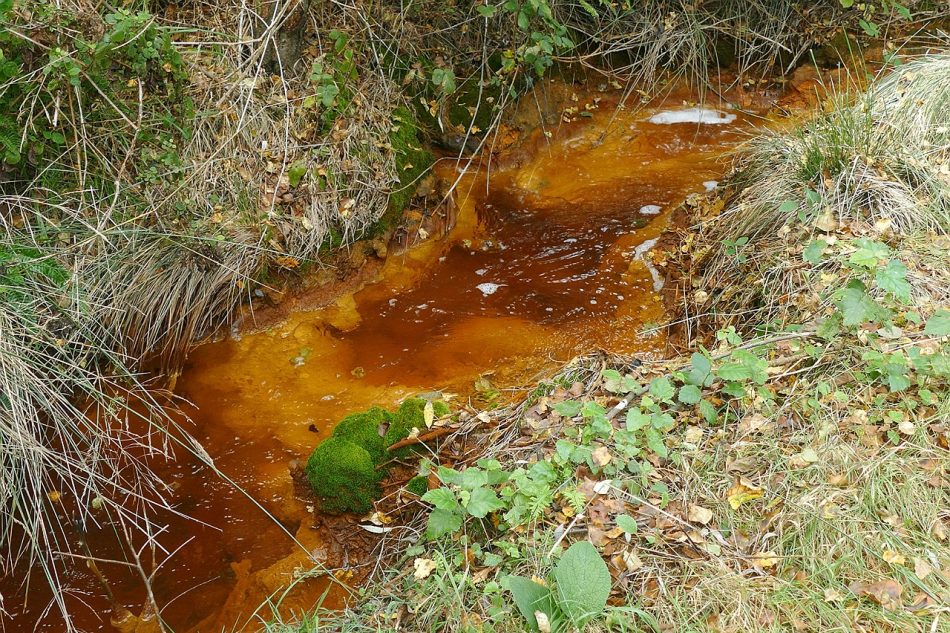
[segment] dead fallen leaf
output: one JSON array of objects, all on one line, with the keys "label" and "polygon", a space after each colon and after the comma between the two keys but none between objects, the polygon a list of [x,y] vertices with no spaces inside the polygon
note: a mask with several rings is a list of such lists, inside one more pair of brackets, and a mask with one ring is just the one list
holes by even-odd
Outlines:
[{"label": "dead fallen leaf", "polygon": [[621,553],[623,562],[628,572],[633,572],[641,568],[643,564],[641,560],[633,550],[627,550]]},{"label": "dead fallen leaf", "polygon": [[903,590],[902,586],[894,580],[889,579],[878,582],[869,584],[858,582],[854,582],[849,586],[849,590],[856,595],[860,597],[867,597],[878,603],[886,610],[893,611],[900,609],[902,605],[901,601],[901,597]]},{"label": "dead fallen leaf", "polygon": [[713,516],[713,511],[698,505],[690,505],[688,515],[688,520],[692,522],[697,522],[703,525],[707,525],[711,520]]},{"label": "dead fallen leaf", "polygon": [[903,565],[906,561],[906,557],[898,552],[891,550],[884,550],[882,557],[884,561],[897,566]]},{"label": "dead fallen leaf", "polygon": [[738,430],[741,435],[746,435],[758,431],[767,425],[769,421],[766,417],[759,413],[755,413],[742,419],[738,425]]},{"label": "dead fallen leaf", "polygon": [[426,578],[436,569],[437,565],[433,560],[424,558],[416,558],[413,563],[414,569],[414,578],[418,580],[422,580]]},{"label": "dead fallen leaf", "polygon": [[914,566],[914,573],[920,580],[924,580],[933,572],[933,568],[923,559],[918,557],[913,558]]},{"label": "dead fallen leaf", "polygon": [[612,457],[608,449],[604,446],[600,446],[592,452],[591,456],[594,463],[598,466],[603,467],[610,463]]},{"label": "dead fallen leaf", "polygon": [[551,633],[552,629],[548,616],[543,611],[537,610],[534,614],[540,633]]},{"label": "dead fallen leaf", "polygon": [[832,588],[826,588],[824,591],[824,598],[826,602],[835,602],[840,601],[845,599],[844,595],[838,591]]},{"label": "dead fallen leaf", "polygon": [[763,489],[754,485],[745,478],[740,478],[727,492],[726,496],[732,510],[736,510],[744,504],[748,502],[761,498],[763,495]]}]

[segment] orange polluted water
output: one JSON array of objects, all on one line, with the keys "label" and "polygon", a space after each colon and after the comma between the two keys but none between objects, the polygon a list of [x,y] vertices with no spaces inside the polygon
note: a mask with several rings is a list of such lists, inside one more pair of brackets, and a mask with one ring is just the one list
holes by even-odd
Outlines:
[{"label": "orange polluted water", "polygon": [[[669,210],[690,194],[712,188],[725,167],[718,158],[740,138],[741,121],[726,112],[656,116],[658,108],[633,114],[608,109],[563,127],[549,139],[539,134],[534,148],[511,166],[462,175],[456,192],[457,224],[445,239],[427,239],[404,254],[390,256],[376,281],[320,310],[296,313],[272,329],[195,348],[178,383],[179,393],[194,404],[194,433],[222,471],[242,486],[311,552],[325,548],[304,499],[296,499],[287,464],[305,459],[344,414],[376,404],[391,408],[408,395],[422,391],[470,392],[473,381],[488,371],[495,386],[518,386],[538,373],[595,348],[621,353],[658,351],[662,338],[641,335],[645,325],[663,319],[658,291],[662,276],[650,263],[649,251],[670,223]],[[295,567],[307,568],[309,558],[262,511],[202,467],[186,461],[175,466],[176,498],[182,510],[214,528],[174,521],[176,544],[194,536],[158,573],[155,590],[165,618],[179,631],[246,628],[258,603],[290,581]],[[288,609],[311,608],[328,583],[316,579],[303,581],[283,604]],[[117,572],[113,588],[132,611],[138,613],[134,576]],[[441,161],[436,172],[445,180],[459,177],[455,161]],[[80,617],[84,628],[109,630],[108,618]],[[24,613],[14,619],[14,630],[32,630],[35,618]],[[43,620],[42,630],[57,630],[53,613]],[[91,594],[86,599],[95,606],[103,601]]]}]

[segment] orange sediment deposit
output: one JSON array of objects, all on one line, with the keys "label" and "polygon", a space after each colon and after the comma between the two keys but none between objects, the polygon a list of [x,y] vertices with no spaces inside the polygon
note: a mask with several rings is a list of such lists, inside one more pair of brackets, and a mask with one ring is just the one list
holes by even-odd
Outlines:
[{"label": "orange sediment deposit", "polygon": [[[661,103],[632,112],[604,102],[549,129],[526,135],[518,147],[489,166],[461,173],[455,160],[440,160],[435,178],[458,183],[438,236],[423,230],[408,236],[409,249],[390,248],[335,292],[296,303],[316,308],[261,321],[269,326],[195,348],[176,384],[177,393],[190,402],[191,431],[221,470],[256,500],[254,504],[192,459],[173,464],[171,475],[180,511],[204,523],[173,521],[180,548],[157,575],[154,589],[164,617],[177,630],[218,630],[254,621],[254,608],[293,583],[280,608],[299,611],[312,607],[328,587],[327,578],[301,576],[317,561],[333,568],[351,566],[371,549],[377,538],[347,518],[324,520],[313,515],[312,502],[289,474],[291,462],[304,459],[344,415],[376,404],[392,409],[405,397],[425,390],[469,395],[477,378],[489,372],[496,387],[519,387],[541,373],[595,348],[623,354],[664,352],[664,337],[642,332],[664,318],[659,291],[664,277],[651,262],[650,250],[669,227],[671,210],[691,194],[712,189],[727,167],[721,156],[742,138],[749,119],[725,106]],[[133,574],[123,574],[112,582],[128,613],[142,613]],[[126,614],[121,630],[148,631],[141,619]],[[99,626],[90,617],[88,630],[109,630],[107,615]],[[90,588],[85,601],[108,609]],[[360,538],[342,540],[334,523]],[[263,507],[281,523],[277,526],[261,511]],[[338,605],[342,590],[330,593]],[[101,565],[108,576],[115,567]]]}]

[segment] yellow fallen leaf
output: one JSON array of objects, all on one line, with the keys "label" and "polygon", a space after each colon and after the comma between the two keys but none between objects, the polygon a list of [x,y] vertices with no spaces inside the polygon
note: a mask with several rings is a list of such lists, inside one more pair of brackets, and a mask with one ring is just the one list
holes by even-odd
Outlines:
[{"label": "yellow fallen leaf", "polygon": [[753,565],[758,568],[765,569],[774,567],[779,563],[779,558],[774,551],[770,550],[755,555],[752,557]]},{"label": "yellow fallen leaf", "polygon": [[437,565],[433,560],[424,558],[416,558],[413,563],[414,569],[414,578],[418,580],[422,580],[426,578],[436,569]]},{"label": "yellow fallen leaf", "polygon": [[885,550],[882,554],[882,558],[887,562],[894,565],[902,565],[906,562],[906,558],[898,552],[891,550]]},{"label": "yellow fallen leaf", "polygon": [[427,428],[431,428],[434,421],[434,407],[431,401],[427,400],[424,406],[423,413],[424,421]]},{"label": "yellow fallen leaf", "polygon": [[728,490],[726,496],[730,506],[735,511],[744,504],[751,501],[761,498],[763,495],[763,490],[750,482],[744,478],[740,478],[739,481]]}]

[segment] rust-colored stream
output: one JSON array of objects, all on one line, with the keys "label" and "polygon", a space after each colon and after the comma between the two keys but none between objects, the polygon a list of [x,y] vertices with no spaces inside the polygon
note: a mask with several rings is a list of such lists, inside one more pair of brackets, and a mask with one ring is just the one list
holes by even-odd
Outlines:
[{"label": "rust-colored stream", "polygon": [[[489,371],[496,386],[519,385],[537,373],[595,348],[624,353],[653,351],[663,340],[638,334],[644,324],[662,320],[658,272],[651,271],[648,249],[670,224],[669,208],[718,179],[725,167],[718,159],[739,137],[742,120],[709,124],[648,122],[659,107],[633,114],[604,105],[593,116],[526,140],[521,157],[493,167],[488,186],[484,170],[462,176],[455,194],[457,223],[444,239],[429,239],[402,254],[389,256],[376,281],[320,310],[295,313],[273,328],[197,347],[178,381],[178,392],[195,405],[193,431],[221,470],[241,485],[311,552],[324,548],[305,499],[296,498],[287,464],[304,458],[344,414],[376,404],[392,407],[405,396],[420,391],[470,392],[474,379]],[[159,572],[154,588],[165,619],[178,630],[216,631],[249,628],[256,605],[308,565],[307,556],[258,508],[193,460],[183,459],[171,472],[178,508],[210,526],[174,519],[165,546],[170,550],[192,538]],[[69,599],[84,630],[111,630],[108,603],[84,569],[68,580],[81,596]],[[6,591],[7,631],[38,631],[60,631],[63,625],[55,611],[40,618],[45,601],[35,584],[28,606]],[[141,610],[141,588],[133,573],[103,564],[118,599],[136,614]],[[320,595],[326,580],[305,580],[283,603],[285,608],[308,609]],[[454,161],[441,162],[439,177],[452,179],[458,174]]]}]

